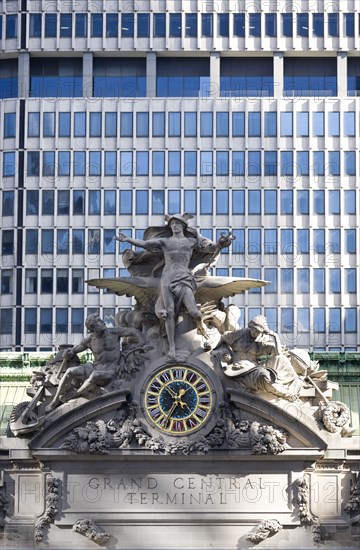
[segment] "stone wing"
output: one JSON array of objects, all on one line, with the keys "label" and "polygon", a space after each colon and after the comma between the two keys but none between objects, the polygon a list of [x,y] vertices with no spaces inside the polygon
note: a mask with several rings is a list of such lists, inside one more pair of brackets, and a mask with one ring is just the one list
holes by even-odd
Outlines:
[{"label": "stone wing", "polygon": [[211,301],[217,302],[224,298],[240,294],[247,290],[264,286],[269,282],[261,280],[246,278],[219,277],[215,276],[209,276],[201,279],[197,279],[197,283],[198,287],[196,291],[196,298],[198,302],[203,303]]},{"label": "stone wing", "polygon": [[125,277],[123,278],[117,278],[95,279],[85,281],[90,285],[100,289],[105,289],[114,294],[121,296],[125,295],[129,297],[135,297],[140,304],[146,306],[154,302],[158,297],[160,290],[160,279],[152,277]]}]

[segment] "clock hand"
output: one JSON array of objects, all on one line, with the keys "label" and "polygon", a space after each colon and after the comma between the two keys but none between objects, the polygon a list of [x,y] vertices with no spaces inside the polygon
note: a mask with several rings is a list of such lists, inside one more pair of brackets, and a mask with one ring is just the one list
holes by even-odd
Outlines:
[{"label": "clock hand", "polygon": [[167,426],[170,419],[177,406],[178,403],[176,402],[174,402],[167,416],[166,417],[165,424],[163,425]]},{"label": "clock hand", "polygon": [[176,394],[169,386],[165,386],[166,391],[172,396],[170,397],[176,398]]}]

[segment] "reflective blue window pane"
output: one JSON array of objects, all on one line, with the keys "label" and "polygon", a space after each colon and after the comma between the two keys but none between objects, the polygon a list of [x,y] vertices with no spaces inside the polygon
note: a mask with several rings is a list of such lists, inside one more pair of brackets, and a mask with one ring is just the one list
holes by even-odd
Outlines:
[{"label": "reflective blue window pane", "polygon": [[349,268],[345,269],[345,289],[347,293],[356,293],[357,289],[357,269],[355,268]]},{"label": "reflective blue window pane", "polygon": [[337,333],[341,332],[341,309],[339,308],[329,308],[329,325],[328,329],[330,333]]},{"label": "reflective blue window pane", "polygon": [[91,15],[91,36],[94,37],[102,37],[103,31],[103,14],[93,13]]},{"label": "reflective blue window pane", "polygon": [[45,112],[43,115],[43,133],[44,137],[54,137],[55,135],[55,113]]},{"label": "reflective blue window pane", "polygon": [[195,112],[185,112],[184,115],[184,135],[187,137],[196,137],[197,133],[197,113]]},{"label": "reflective blue window pane", "polygon": [[99,255],[100,253],[100,230],[98,229],[89,229],[88,232],[88,254]]},{"label": "reflective blue window pane", "polygon": [[137,16],[137,36],[140,37],[149,37],[150,33],[150,14],[148,13],[138,13]]},{"label": "reflective blue window pane", "polygon": [[302,294],[309,293],[310,291],[310,269],[308,268],[301,268],[297,269],[297,292]]},{"label": "reflective blue window pane", "polygon": [[83,13],[79,13],[75,14],[75,36],[78,37],[86,37],[87,35],[87,14]]},{"label": "reflective blue window pane", "polygon": [[33,13],[31,14],[30,15],[30,37],[41,37],[42,21],[42,14],[38,13]]},{"label": "reflective blue window pane", "polygon": [[327,15],[328,27],[328,32],[329,36],[336,37],[340,36],[339,35],[339,13],[330,13]]},{"label": "reflective blue window pane", "polygon": [[38,215],[39,211],[39,191],[37,190],[27,190],[26,195],[26,214],[29,215]]},{"label": "reflective blue window pane", "polygon": [[52,190],[43,190],[42,193],[42,215],[53,215],[54,213],[54,191]]},{"label": "reflective blue window pane", "polygon": [[293,242],[293,230],[291,229],[281,229],[281,252],[284,254],[292,254],[294,249]]},{"label": "reflective blue window pane", "polygon": [[30,93],[31,97],[82,97],[82,76],[31,76],[30,83],[31,92]]},{"label": "reflective blue window pane", "polygon": [[245,13],[234,13],[233,18],[234,36],[243,37],[245,37]]},{"label": "reflective blue window pane", "polygon": [[308,333],[310,330],[310,308],[297,308],[297,328],[300,333]]},{"label": "reflective blue window pane", "polygon": [[25,308],[25,333],[29,333],[36,334],[37,328],[37,309],[35,308]]},{"label": "reflective blue window pane", "polygon": [[341,234],[340,229],[329,229],[328,231],[329,247],[329,251],[333,253],[340,253],[341,247]]},{"label": "reflective blue window pane", "polygon": [[197,173],[197,152],[195,151],[185,151],[184,156],[184,175],[187,176],[195,176]]},{"label": "reflective blue window pane", "polygon": [[139,97],[146,97],[146,76],[97,76],[93,78],[94,84],[94,97],[124,97],[128,98]]},{"label": "reflective blue window pane", "polygon": [[136,136],[139,137],[148,137],[149,133],[149,113],[147,112],[140,112],[136,113]]},{"label": "reflective blue window pane", "polygon": [[211,151],[200,151],[200,175],[204,176],[209,175],[211,176],[213,173],[213,152]]},{"label": "reflective blue window pane", "polygon": [[57,16],[57,14],[55,13],[47,13],[49,14],[45,14],[45,37],[56,37]]},{"label": "reflective blue window pane", "polygon": [[168,175],[171,176],[180,176],[181,174],[181,152],[179,151],[169,151],[168,156]]},{"label": "reflective blue window pane", "polygon": [[228,214],[229,212],[229,193],[226,189],[222,191],[216,191],[216,214]]},{"label": "reflective blue window pane", "polygon": [[348,333],[356,333],[357,331],[357,309],[355,308],[345,308],[345,332]]},{"label": "reflective blue window pane", "polygon": [[90,192],[89,190],[88,203],[88,213],[91,215],[99,215],[100,213],[100,202],[101,198],[100,191],[91,190]]},{"label": "reflective blue window pane", "polygon": [[248,232],[248,245],[247,249],[249,254],[261,254],[261,230],[259,229],[249,229]]},{"label": "reflective blue window pane", "polygon": [[265,16],[265,34],[268,36],[275,37],[277,34],[277,26],[276,13],[266,13]]},{"label": "reflective blue window pane", "polygon": [[3,230],[2,233],[2,255],[13,255],[14,253],[14,231],[12,230]]},{"label": "reflective blue window pane", "polygon": [[101,135],[102,121],[102,113],[100,112],[91,112],[90,115],[90,136],[93,137],[100,137]]},{"label": "reflective blue window pane", "polygon": [[104,253],[107,254],[115,254],[115,242],[114,238],[116,233],[115,229],[104,229]]},{"label": "reflective blue window pane", "polygon": [[122,112],[120,116],[120,136],[123,137],[132,137],[133,133],[133,116],[131,112]]},{"label": "reflective blue window pane", "polygon": [[245,135],[245,113],[243,112],[234,112],[232,116],[232,133],[233,137],[244,137]]},{"label": "reflective blue window pane", "polygon": [[261,214],[261,191],[257,190],[249,190],[248,193],[248,213],[251,214]]},{"label": "reflective blue window pane", "polygon": [[310,250],[309,235],[309,230],[307,229],[298,229],[297,232],[297,236],[296,251],[297,255],[308,254],[309,254]]},{"label": "reflective blue window pane", "polygon": [[277,113],[275,112],[265,112],[265,137],[276,137],[277,133]]},{"label": "reflective blue window pane", "polygon": [[185,16],[185,36],[190,37],[196,37],[197,35],[197,13],[186,13]]},{"label": "reflective blue window pane", "polygon": [[132,191],[120,191],[120,214],[124,215],[127,214],[132,214]]},{"label": "reflective blue window pane", "polygon": [[27,175],[30,177],[35,176],[33,177],[39,176],[40,160],[40,153],[37,151],[28,151],[27,156]]},{"label": "reflective blue window pane", "polygon": [[245,191],[243,190],[233,190],[232,193],[232,212],[235,216],[236,214],[240,215],[244,215],[245,213]]},{"label": "reflective blue window pane", "polygon": [[58,154],[58,176],[69,176],[70,174],[70,152],[68,151],[59,151]]},{"label": "reflective blue window pane", "polygon": [[291,137],[293,134],[293,113],[291,112],[281,112],[280,116],[280,120],[281,136],[285,137],[287,136]]},{"label": "reflective blue window pane", "polygon": [[301,190],[297,191],[297,208],[298,214],[306,215],[309,214],[309,191],[305,190]]},{"label": "reflective blue window pane", "polygon": [[177,214],[179,213],[181,209],[180,202],[181,198],[181,194],[180,191],[176,190],[169,190],[168,193],[168,213],[171,214]]},{"label": "reflective blue window pane", "polygon": [[217,151],[216,154],[216,175],[220,176],[223,175],[229,175],[229,152],[227,151]]},{"label": "reflective blue window pane", "polygon": [[28,254],[37,254],[38,252],[38,230],[36,229],[26,229],[26,234],[25,253]]},{"label": "reflective blue window pane", "polygon": [[322,176],[325,175],[325,155],[324,151],[314,151],[313,154],[313,169],[314,175]]},{"label": "reflective blue window pane", "polygon": [[298,13],[297,16],[297,35],[303,37],[307,37],[309,34],[309,14],[307,13]]},{"label": "reflective blue window pane", "polygon": [[219,13],[218,16],[218,36],[223,37],[228,37],[229,35],[229,14],[227,13]]},{"label": "reflective blue window pane", "polygon": [[[354,229],[346,229],[345,232],[345,238],[346,252],[350,254],[356,254],[356,230]],[[340,244],[339,247],[340,249]]]},{"label": "reflective blue window pane", "polygon": [[132,13],[122,13],[121,16],[121,36],[124,37],[133,37],[134,35],[134,14]]},{"label": "reflective blue window pane", "polygon": [[251,176],[260,176],[261,174],[261,151],[249,151],[248,154],[248,175]]},{"label": "reflective blue window pane", "polygon": [[71,332],[74,333],[78,333],[82,334],[83,333],[84,321],[84,309],[80,308],[73,308],[71,311]]},{"label": "reflective blue window pane", "polygon": [[169,36],[174,37],[181,37],[182,25],[181,16],[183,15],[180,13],[171,13],[170,16],[170,21]]},{"label": "reflective blue window pane", "polygon": [[229,134],[229,114],[226,112],[217,112],[216,115],[216,135],[219,137],[227,137]]},{"label": "reflective blue window pane", "polygon": [[344,16],[344,28],[345,36],[352,37],[354,36],[355,32],[355,17],[354,13],[345,13]]},{"label": "reflective blue window pane", "polygon": [[298,112],[297,115],[297,136],[300,137],[305,137],[309,136],[309,113],[307,112]]},{"label": "reflective blue window pane", "polygon": [[356,214],[356,191],[354,190],[345,190],[344,193],[344,205],[345,213],[348,214]]},{"label": "reflective blue window pane", "polygon": [[212,214],[213,212],[213,206],[212,202],[213,200],[212,195],[212,191],[208,190],[201,190],[200,193],[200,214]]},{"label": "reflective blue window pane", "polygon": [[277,277],[278,271],[276,268],[265,268],[264,271],[264,279],[270,283],[265,287],[265,293],[276,293],[278,289]]},{"label": "reflective blue window pane", "polygon": [[245,230],[243,229],[234,229],[233,231],[233,235],[235,238],[232,245],[232,250],[233,254],[245,254]]},{"label": "reflective blue window pane", "polygon": [[328,173],[331,175],[340,175],[340,152],[338,151],[329,151],[328,154]]},{"label": "reflective blue window pane", "polygon": [[232,172],[234,176],[244,176],[245,174],[245,152],[241,151],[233,151],[232,156]]},{"label": "reflective blue window pane", "polygon": [[117,135],[117,113],[115,112],[106,112],[105,115],[105,136],[108,137],[116,137]]},{"label": "reflective blue window pane", "polygon": [[165,192],[162,190],[153,190],[152,193],[152,213],[153,215],[158,214],[163,215],[165,212]]},{"label": "reflective blue window pane", "polygon": [[50,308],[41,308],[40,311],[40,333],[43,334],[51,334],[52,332],[52,316],[53,310]]},{"label": "reflective blue window pane", "polygon": [[313,241],[314,251],[317,253],[321,253],[321,254],[325,253],[325,230],[323,229],[314,229],[313,232]]},{"label": "reflective blue window pane", "polygon": [[259,37],[261,36],[261,14],[259,13],[250,13],[249,16],[249,34],[250,36]]},{"label": "reflective blue window pane", "polygon": [[347,111],[349,112],[344,112],[344,135],[348,137],[352,137],[355,136],[355,112],[353,111]]},{"label": "reflective blue window pane", "polygon": [[277,191],[275,190],[265,190],[264,193],[264,204],[265,214],[269,215],[278,213],[277,212]]},{"label": "reflective blue window pane", "polygon": [[201,16],[201,28],[202,36],[207,37],[212,37],[213,35],[213,14],[209,13],[202,13]]},{"label": "reflective blue window pane", "polygon": [[152,119],[152,133],[153,137],[164,137],[165,135],[165,112],[153,112]]},{"label": "reflective blue window pane", "polygon": [[73,175],[76,176],[85,176],[86,164],[86,156],[85,151],[75,151],[73,155]]},{"label": "reflective blue window pane", "polygon": [[294,170],[293,156],[293,152],[291,151],[281,151],[280,157],[281,167],[281,175],[284,176],[293,176]]},{"label": "reflective blue window pane", "polygon": [[74,137],[85,137],[86,135],[86,112],[75,112],[74,115]]},{"label": "reflective blue window pane", "polygon": [[345,175],[354,176],[356,175],[356,155],[355,151],[345,151],[344,154],[344,167]]},{"label": "reflective blue window pane", "polygon": [[333,268],[329,269],[329,288],[331,293],[340,293],[341,291],[341,272],[340,268]]},{"label": "reflective blue window pane", "polygon": [[264,175],[267,176],[276,176],[277,174],[277,151],[265,151],[264,156]]},{"label": "reflective blue window pane", "polygon": [[248,136],[251,137],[260,137],[261,135],[261,113],[259,112],[249,112],[248,115]]},{"label": "reflective blue window pane", "polygon": [[272,254],[276,255],[278,251],[277,233],[277,229],[265,229],[264,236],[264,250],[265,254]]},{"label": "reflective blue window pane", "polygon": [[[5,113],[4,118],[4,138],[8,138],[15,137],[16,133],[16,113]],[[39,118],[39,114],[37,113],[36,112],[37,118]],[[29,117],[30,115],[32,113],[29,113]],[[40,134],[35,134],[38,135]]]},{"label": "reflective blue window pane", "polygon": [[169,112],[168,115],[168,133],[169,137],[179,137],[181,134],[181,113],[179,112]]},{"label": "reflective blue window pane", "polygon": [[292,293],[294,289],[294,276],[293,269],[291,268],[283,268],[280,270],[281,274],[281,292],[284,293]]},{"label": "reflective blue window pane", "polygon": [[68,332],[68,309],[66,308],[56,308],[56,332],[59,333],[63,333],[67,334]]},{"label": "reflective blue window pane", "polygon": [[74,190],[73,193],[73,215],[84,215],[85,213],[85,191],[83,190]]},{"label": "reflective blue window pane", "polygon": [[313,36],[322,37],[324,36],[324,13],[314,13],[312,14],[313,18],[313,29],[312,27],[313,32]]},{"label": "reflective blue window pane", "polygon": [[100,176],[101,174],[101,152],[99,151],[90,151],[89,156],[89,176]]},{"label": "reflective blue window pane", "polygon": [[145,176],[149,175],[149,155],[148,151],[137,151],[136,154],[136,175],[139,176]]},{"label": "reflective blue window pane", "polygon": [[294,312],[293,308],[281,308],[281,332],[284,333],[292,333],[294,330]]},{"label": "reflective blue window pane", "polygon": [[116,213],[116,191],[110,190],[106,190],[104,193],[104,215],[115,215]]},{"label": "reflective blue window pane", "polygon": [[314,268],[313,270],[314,284],[314,292],[317,293],[325,293],[325,269],[321,268]]},{"label": "reflective blue window pane", "polygon": [[146,190],[137,190],[136,193],[136,214],[148,214],[149,210],[149,192]]},{"label": "reflective blue window pane", "polygon": [[313,192],[314,206],[314,213],[317,214],[323,215],[325,212],[325,191],[321,190],[314,190]]},{"label": "reflective blue window pane", "polygon": [[[249,278],[258,280],[261,279],[261,269],[255,268],[249,268],[248,270],[248,274]],[[261,289],[260,287],[250,289],[250,291],[249,292],[253,294],[259,294],[261,293]]]},{"label": "reflective blue window pane", "polygon": [[324,123],[325,113],[321,111],[319,112],[314,112],[312,116],[313,116],[313,136],[317,137],[321,137],[324,136]]},{"label": "reflective blue window pane", "polygon": [[14,214],[14,191],[3,191],[2,194],[2,215],[3,217],[8,216],[13,216]]},{"label": "reflective blue window pane", "polygon": [[328,112],[328,135],[336,137],[340,136],[340,113],[336,111],[332,112]]},{"label": "reflective blue window pane", "polygon": [[213,133],[213,116],[212,112],[201,112],[200,117],[200,136],[203,137],[212,137]]},{"label": "reflective blue window pane", "polygon": [[72,35],[72,14],[70,13],[61,13],[60,16],[60,37],[71,37]]},{"label": "reflective blue window pane", "polygon": [[164,176],[165,174],[165,152],[163,151],[153,151],[152,156],[152,175],[155,176]]},{"label": "reflective blue window pane", "polygon": [[60,112],[59,115],[59,127],[58,131],[59,133],[59,137],[69,137],[71,133],[71,123],[70,112]]},{"label": "reflective blue window pane", "polygon": [[309,152],[307,151],[297,151],[296,155],[297,171],[297,175],[300,176],[308,176],[309,174]]},{"label": "reflective blue window pane", "polygon": [[329,214],[340,214],[340,191],[338,190],[333,190],[328,192],[329,202]]},{"label": "reflective blue window pane", "polygon": [[83,229],[74,229],[72,233],[72,253],[75,254],[84,254],[85,250],[85,230]]},{"label": "reflective blue window pane", "polygon": [[291,13],[284,13],[286,14],[281,14],[282,20],[282,33],[284,37],[292,37],[293,35],[293,14]]},{"label": "reflective blue window pane", "polygon": [[51,229],[42,229],[41,232],[41,253],[45,255],[49,255],[53,254],[54,250],[54,231]]},{"label": "reflective blue window pane", "polygon": [[153,19],[154,25],[154,31],[153,33],[154,37],[165,37],[166,35],[166,14],[164,13],[155,13],[153,17],[155,18]]},{"label": "reflective blue window pane", "polygon": [[185,190],[184,193],[184,211],[192,214],[196,213],[197,209],[197,194],[195,190]]},{"label": "reflective blue window pane", "polygon": [[135,174],[135,167],[133,164],[133,155],[132,151],[121,151],[120,154],[120,175],[123,176],[131,176]]},{"label": "reflective blue window pane", "polygon": [[314,308],[313,313],[313,329],[315,333],[324,333],[325,331],[325,308]]},{"label": "reflective blue window pane", "polygon": [[4,152],[3,155],[3,176],[6,177],[10,177],[15,176],[15,152]]},{"label": "reflective blue window pane", "polygon": [[105,166],[104,175],[107,176],[116,176],[117,174],[117,155],[116,151],[106,151],[105,154]]}]

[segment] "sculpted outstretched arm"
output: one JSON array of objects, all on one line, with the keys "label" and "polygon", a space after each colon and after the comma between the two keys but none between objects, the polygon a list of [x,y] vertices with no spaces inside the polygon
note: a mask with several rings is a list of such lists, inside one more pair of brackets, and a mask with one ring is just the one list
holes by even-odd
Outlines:
[{"label": "sculpted outstretched arm", "polygon": [[161,239],[151,239],[146,241],[144,240],[138,239],[134,239],[128,236],[121,233],[118,233],[120,234],[114,238],[120,242],[126,242],[135,246],[146,249],[153,249],[161,246]]},{"label": "sculpted outstretched arm", "polygon": [[114,329],[113,330],[121,337],[132,337],[136,338],[139,344],[140,344],[144,343],[144,339],[142,334],[140,330],[132,328],[127,328],[119,327]]},{"label": "sculpted outstretched arm", "polygon": [[73,358],[76,354],[86,350],[90,347],[91,339],[91,337],[86,337],[88,338],[83,339],[80,343],[72,348],[67,349],[64,353],[64,357],[68,358],[69,359]]}]

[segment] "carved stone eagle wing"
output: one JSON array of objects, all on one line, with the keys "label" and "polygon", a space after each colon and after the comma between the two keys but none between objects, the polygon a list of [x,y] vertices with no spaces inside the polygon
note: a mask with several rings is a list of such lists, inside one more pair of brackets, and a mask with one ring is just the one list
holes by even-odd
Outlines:
[{"label": "carved stone eagle wing", "polygon": [[240,294],[249,289],[261,287],[267,285],[268,281],[246,278],[238,278],[214,276],[210,276],[197,279],[197,283],[198,287],[195,295],[198,302],[202,303],[213,301],[217,302],[224,298]]},{"label": "carved stone eagle wing", "polygon": [[116,278],[94,279],[86,281],[90,285],[100,289],[105,289],[114,294],[121,296],[125,295],[129,297],[135,297],[138,302],[145,307],[150,305],[155,302],[159,295],[160,289],[160,279],[152,277],[124,277],[122,278]]}]

